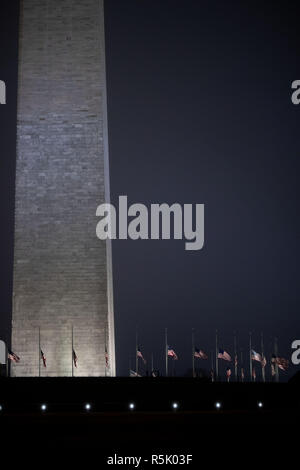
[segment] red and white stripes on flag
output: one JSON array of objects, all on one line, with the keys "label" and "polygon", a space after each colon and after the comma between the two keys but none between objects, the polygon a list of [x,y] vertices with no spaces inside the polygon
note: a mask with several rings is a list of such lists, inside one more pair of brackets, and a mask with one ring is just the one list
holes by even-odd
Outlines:
[{"label": "red and white stripes on flag", "polygon": [[173,358],[173,360],[178,360],[178,357],[174,350],[174,349],[169,346],[168,349],[168,354],[167,352],[168,356],[169,356]]},{"label": "red and white stripes on flag", "polygon": [[143,361],[145,365],[146,361],[147,360],[145,360],[141,351],[139,347],[137,350],[137,357],[141,358]]},{"label": "red and white stripes on flag", "polygon": [[277,365],[281,370],[286,371],[289,367],[289,361],[287,359],[283,358],[273,355],[272,358],[272,363]]},{"label": "red and white stripes on flag", "polygon": [[208,360],[208,357],[206,353],[202,350],[197,348],[195,348],[194,357],[206,360],[207,358]]},{"label": "red and white stripes on flag", "polygon": [[219,352],[217,357],[219,358],[217,359],[222,359],[229,362],[231,361],[231,357],[225,350],[219,349]]},{"label": "red and white stripes on flag", "polygon": [[232,373],[230,368],[228,367],[226,370],[226,375],[228,383],[230,379]]},{"label": "red and white stripes on flag", "polygon": [[46,358],[42,350],[40,350],[41,358],[43,362],[43,365],[46,369]]},{"label": "red and white stripes on flag", "polygon": [[251,357],[253,361],[261,362],[262,364],[262,356],[260,354],[253,350],[251,350]]},{"label": "red and white stripes on flag", "polygon": [[9,359],[13,362],[17,363],[20,362],[20,357],[12,351],[10,350],[8,350],[8,359]]}]

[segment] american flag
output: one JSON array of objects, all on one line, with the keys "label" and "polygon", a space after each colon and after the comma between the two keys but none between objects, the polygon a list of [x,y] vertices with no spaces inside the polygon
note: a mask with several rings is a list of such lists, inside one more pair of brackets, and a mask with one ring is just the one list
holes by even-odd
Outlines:
[{"label": "american flag", "polygon": [[281,370],[286,371],[288,369],[289,365],[289,361],[287,359],[283,358],[273,355],[272,358],[272,362],[276,364]]},{"label": "american flag", "polygon": [[264,355],[262,358],[261,365],[263,369],[266,365],[267,363],[266,357]]},{"label": "american flag", "polygon": [[208,357],[206,353],[202,350],[200,350],[197,348],[195,348],[194,357],[202,359],[208,359]]},{"label": "american flag", "polygon": [[40,350],[41,358],[43,362],[44,367],[46,368],[46,358],[42,350]]},{"label": "american flag", "polygon": [[77,369],[77,363],[78,359],[74,349],[73,350],[73,357],[74,365]]},{"label": "american flag", "polygon": [[232,373],[230,368],[228,367],[226,370],[226,374],[228,382],[230,379],[231,373]]},{"label": "american flag", "polygon": [[252,360],[260,362],[262,362],[262,359],[261,355],[252,349],[251,352],[251,356]]},{"label": "american flag", "polygon": [[254,367],[252,371],[252,375],[254,382],[256,379],[256,372]]},{"label": "american flag", "polygon": [[142,359],[145,364],[146,362],[146,361],[143,356],[141,351],[139,347],[137,350],[137,357],[138,357]]},{"label": "american flag", "polygon": [[20,362],[20,357],[12,351],[10,350],[8,350],[8,359],[9,359],[13,362],[17,363]]},{"label": "american flag", "polygon": [[231,361],[231,356],[225,351],[221,349],[219,349],[219,352],[217,357],[219,358],[217,359],[222,359],[226,361]]},{"label": "american flag", "polygon": [[174,349],[169,346],[168,347],[168,356],[173,357],[174,360],[178,360],[178,357],[175,352]]}]

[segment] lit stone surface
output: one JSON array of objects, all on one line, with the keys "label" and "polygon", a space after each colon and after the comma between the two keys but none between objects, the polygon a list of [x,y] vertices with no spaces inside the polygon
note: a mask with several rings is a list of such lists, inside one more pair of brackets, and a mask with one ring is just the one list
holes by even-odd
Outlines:
[{"label": "lit stone surface", "polygon": [[[41,0],[21,1],[17,154],[14,273],[12,348],[21,358],[20,363],[12,367],[12,376],[39,376],[39,328],[42,349],[47,359],[47,368],[41,367],[41,375],[54,376],[67,376],[72,374],[72,324],[74,329],[74,348],[79,361],[73,375],[84,376],[115,375],[114,334],[110,246],[96,237],[96,207],[108,199],[109,190],[107,146],[103,0],[52,0],[48,2]],[[105,371],[105,333],[106,333],[111,367]]]}]

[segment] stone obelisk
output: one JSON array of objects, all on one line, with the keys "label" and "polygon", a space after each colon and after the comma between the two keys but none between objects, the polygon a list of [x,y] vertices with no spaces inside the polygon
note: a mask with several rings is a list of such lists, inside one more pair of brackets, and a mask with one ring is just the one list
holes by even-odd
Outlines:
[{"label": "stone obelisk", "polygon": [[[11,376],[115,376],[115,359],[111,248],[109,242],[100,241],[96,236],[96,209],[99,204],[109,201],[109,177],[103,0],[22,0],[20,22],[17,151],[13,304],[12,349],[20,358],[20,362],[12,366]],[[46,368],[41,357],[41,349],[46,359]],[[77,357],[77,365],[73,360],[73,349]],[[109,359],[106,366],[106,351]]]}]

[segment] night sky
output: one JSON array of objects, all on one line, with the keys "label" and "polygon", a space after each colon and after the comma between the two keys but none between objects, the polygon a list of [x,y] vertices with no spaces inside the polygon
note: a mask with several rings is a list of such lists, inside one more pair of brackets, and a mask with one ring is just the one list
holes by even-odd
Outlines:
[{"label": "night sky", "polygon": [[[168,327],[169,342],[179,356],[175,371],[176,375],[185,375],[191,366],[191,328],[196,329],[196,345],[209,353],[214,349],[214,332],[218,327],[221,347],[233,354],[233,331],[237,330],[239,346],[247,356],[248,331],[253,330],[253,348],[260,352],[260,331],[264,332],[266,354],[272,353],[272,336],[278,335],[279,355],[290,358],[292,340],[299,338],[299,226],[298,213],[299,185],[299,129],[300,107],[291,103],[291,83],[300,77],[300,38],[298,28],[299,7],[282,1],[163,0],[105,0],[109,134],[112,202],[117,205],[119,195],[127,195],[129,203],[193,203],[205,203],[205,245],[202,251],[184,251],[184,241],[113,241],[113,254],[117,368],[118,375],[127,375],[130,355],[135,363],[135,332],[138,325],[140,347],[149,362],[153,351],[154,367],[164,370],[164,328]],[[7,81],[9,102],[0,108],[1,142],[1,313],[0,326],[4,339],[8,339],[11,310],[14,181],[16,126],[15,117],[17,30],[17,2],[2,1],[0,21],[0,79]],[[293,366],[288,374],[281,373],[282,381],[300,368]],[[202,362],[202,366],[209,371],[210,365]]]}]

